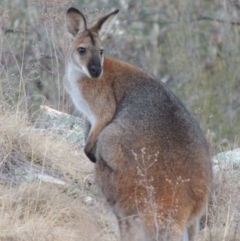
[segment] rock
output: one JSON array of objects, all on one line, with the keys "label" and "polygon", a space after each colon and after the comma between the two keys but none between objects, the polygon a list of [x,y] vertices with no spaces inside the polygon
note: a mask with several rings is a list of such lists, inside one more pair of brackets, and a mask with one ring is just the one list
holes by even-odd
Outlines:
[{"label": "rock", "polygon": [[66,186],[67,184],[67,183],[57,178],[55,178],[46,174],[30,172],[28,170],[28,175],[25,176],[25,177],[29,183],[30,182],[33,181],[38,180],[42,182],[50,183],[60,185]]},{"label": "rock", "polygon": [[219,153],[213,157],[214,172],[222,170],[224,171],[228,171],[239,170],[240,168],[240,148],[235,149],[230,151],[224,152]]},{"label": "rock", "polygon": [[35,125],[35,126],[39,132],[40,131],[44,133],[50,131],[55,134],[66,139],[69,143],[78,145],[79,147],[83,147],[85,143],[84,136],[84,119],[73,116],[53,109],[47,106],[41,106],[41,110],[40,114],[37,119]]},{"label": "rock", "polygon": [[43,169],[37,165],[33,164],[31,166],[26,163],[19,166],[14,169],[12,175],[15,183],[30,182],[37,181],[55,184],[60,185],[67,185],[67,183],[65,181],[61,180],[56,176],[55,177],[51,174],[46,172],[48,172],[49,171]]},{"label": "rock", "polygon": [[89,206],[93,205],[94,201],[94,199],[92,197],[88,196],[83,199],[83,203]]}]

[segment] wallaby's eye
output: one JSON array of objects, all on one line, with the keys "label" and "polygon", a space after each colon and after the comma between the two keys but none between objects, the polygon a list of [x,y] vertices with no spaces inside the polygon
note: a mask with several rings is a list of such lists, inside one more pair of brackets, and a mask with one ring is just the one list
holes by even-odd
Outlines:
[{"label": "wallaby's eye", "polygon": [[100,55],[103,55],[104,50],[102,48],[100,51]]},{"label": "wallaby's eye", "polygon": [[78,51],[80,55],[84,55],[86,52],[86,48],[81,47],[77,49],[79,50]]}]

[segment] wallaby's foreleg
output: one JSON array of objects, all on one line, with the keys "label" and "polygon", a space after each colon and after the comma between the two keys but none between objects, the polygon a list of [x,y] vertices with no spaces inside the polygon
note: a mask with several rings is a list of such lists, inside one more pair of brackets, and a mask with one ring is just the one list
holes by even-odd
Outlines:
[{"label": "wallaby's foreleg", "polygon": [[108,103],[108,101],[103,101],[107,106],[108,104],[108,110],[109,111],[105,112],[102,110],[98,110],[99,113],[97,113],[96,118],[96,120],[94,124],[91,124],[91,126],[87,139],[86,144],[84,149],[85,153],[90,160],[95,163],[96,162],[96,158],[95,154],[97,141],[98,137],[101,132],[111,121],[113,119],[116,108],[115,98],[113,94],[109,91],[111,93],[106,96],[110,99],[112,99],[112,103]]},{"label": "wallaby's foreleg", "polygon": [[92,127],[87,138],[86,144],[84,150],[84,151],[86,155],[91,161],[95,163],[96,161],[95,153],[96,149],[96,146],[97,138],[99,134],[102,129],[100,126],[96,126],[96,125]]},{"label": "wallaby's foreleg", "polygon": [[84,150],[84,151],[86,155],[91,161],[95,163],[96,161],[95,150],[96,152],[96,145],[98,137],[100,133],[103,129],[110,121],[111,120],[104,120],[106,121],[98,122],[92,126],[91,127],[89,134],[87,138],[86,144]]}]

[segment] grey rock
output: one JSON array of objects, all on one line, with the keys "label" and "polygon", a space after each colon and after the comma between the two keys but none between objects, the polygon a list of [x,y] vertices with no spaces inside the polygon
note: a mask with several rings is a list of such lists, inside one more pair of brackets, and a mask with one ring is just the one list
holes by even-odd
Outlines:
[{"label": "grey rock", "polygon": [[214,171],[222,170],[226,171],[239,170],[240,168],[240,148],[238,148],[233,150],[219,153],[213,157]]},{"label": "grey rock", "polygon": [[75,144],[79,146],[79,147],[83,147],[85,143],[84,138],[84,119],[82,118],[76,117],[53,109],[47,106],[41,106],[41,110],[40,114],[37,119],[35,125],[35,126],[39,132],[40,131],[44,133],[48,133],[50,130],[53,134],[57,134],[55,136],[61,137],[65,139],[71,144]]}]

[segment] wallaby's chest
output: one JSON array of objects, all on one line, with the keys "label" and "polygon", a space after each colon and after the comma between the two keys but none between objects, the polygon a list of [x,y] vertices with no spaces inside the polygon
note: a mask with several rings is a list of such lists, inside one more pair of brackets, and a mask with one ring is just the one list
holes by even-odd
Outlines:
[{"label": "wallaby's chest", "polygon": [[81,82],[81,77],[79,74],[79,72],[70,66],[68,66],[67,71],[67,84],[66,88],[74,104],[81,113],[85,115],[92,125],[94,124],[95,120],[94,114],[92,112],[87,101],[86,100],[83,94],[81,89],[81,85],[80,80]]}]

